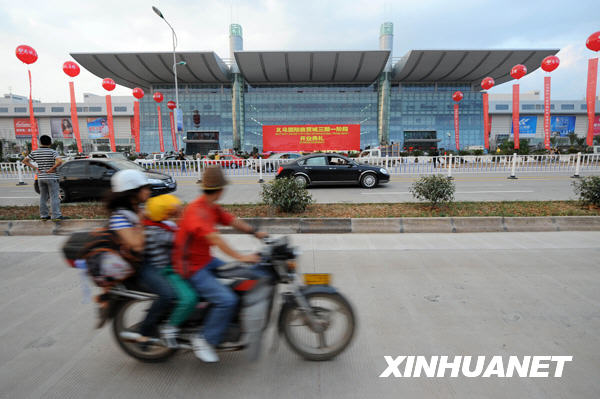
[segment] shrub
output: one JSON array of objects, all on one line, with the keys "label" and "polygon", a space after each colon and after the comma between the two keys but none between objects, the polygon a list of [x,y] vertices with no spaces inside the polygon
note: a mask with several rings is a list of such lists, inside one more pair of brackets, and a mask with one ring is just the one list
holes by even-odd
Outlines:
[{"label": "shrub", "polygon": [[303,212],[309,204],[313,203],[313,198],[306,188],[297,183],[292,177],[276,179],[263,185],[261,195],[264,203],[274,207],[283,212],[292,212],[296,213]]},{"label": "shrub", "polygon": [[574,187],[575,194],[579,196],[579,201],[584,205],[593,205],[600,208],[600,176],[588,176],[575,181],[572,184]]},{"label": "shrub", "polygon": [[433,175],[431,176],[423,176],[413,183],[409,189],[409,191],[413,196],[417,200],[430,202],[432,207],[436,207],[440,204],[449,203],[454,200],[455,187],[454,183],[445,176],[437,175]]}]

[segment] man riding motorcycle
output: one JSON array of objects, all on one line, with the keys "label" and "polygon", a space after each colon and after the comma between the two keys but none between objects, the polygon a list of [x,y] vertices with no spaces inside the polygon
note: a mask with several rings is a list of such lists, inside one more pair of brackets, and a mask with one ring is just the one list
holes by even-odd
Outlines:
[{"label": "man riding motorcycle", "polygon": [[253,227],[224,210],[216,203],[221,197],[227,182],[220,168],[216,166],[206,168],[203,174],[201,184],[203,194],[185,208],[175,238],[173,252],[173,263],[175,271],[187,279],[197,291],[198,295],[214,305],[206,316],[203,331],[192,340],[193,349],[196,356],[206,362],[217,362],[219,359],[214,349],[221,342],[223,334],[235,311],[239,299],[231,289],[221,284],[211,272],[226,263],[210,254],[210,247],[215,246],[227,255],[239,261],[249,263],[259,263],[260,257],[256,254],[241,254],[229,246],[216,229],[218,224],[230,226],[244,233],[252,234],[258,239],[269,236],[264,232],[256,232]]}]

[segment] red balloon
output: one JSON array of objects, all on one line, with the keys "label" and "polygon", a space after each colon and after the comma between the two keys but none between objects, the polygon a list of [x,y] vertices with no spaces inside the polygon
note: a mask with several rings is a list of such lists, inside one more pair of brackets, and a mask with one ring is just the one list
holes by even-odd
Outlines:
[{"label": "red balloon", "polygon": [[173,101],[168,101],[167,106],[169,109],[174,110],[176,107],[176,103]]},{"label": "red balloon", "polygon": [[145,94],[142,88],[137,87],[133,89],[133,95],[136,99],[140,99],[144,97]]},{"label": "red balloon", "polygon": [[485,90],[488,90],[492,88],[495,84],[495,82],[493,78],[491,77],[487,77],[483,79],[481,83],[481,87]]},{"label": "red balloon", "polygon": [[463,93],[461,91],[457,91],[453,93],[452,98],[455,102],[460,102],[463,98]]},{"label": "red balloon", "polygon": [[586,46],[591,50],[596,52],[600,51],[600,31],[598,31],[590,35],[586,41]]},{"label": "red balloon", "polygon": [[16,49],[16,55],[18,59],[24,63],[29,64],[31,64],[37,61],[38,57],[37,52],[31,47],[27,45],[19,45]]},{"label": "red balloon", "polygon": [[63,70],[67,75],[71,77],[75,77],[80,73],[80,69],[78,65],[74,62],[70,61],[68,61],[63,64]]},{"label": "red balloon", "polygon": [[114,90],[116,86],[116,85],[113,79],[109,78],[105,78],[102,82],[102,86],[105,90],[110,91]]},{"label": "red balloon", "polygon": [[517,65],[516,65],[511,69],[510,74],[514,79],[519,79],[526,75],[527,73],[527,69],[524,65],[520,64],[519,64]]},{"label": "red balloon", "polygon": [[163,100],[163,94],[160,92],[155,92],[153,96],[153,99],[158,103],[162,102]]},{"label": "red balloon", "polygon": [[551,72],[557,68],[559,66],[560,62],[559,58],[555,56],[549,56],[545,58],[544,58],[541,64],[541,68],[545,71],[547,72]]}]

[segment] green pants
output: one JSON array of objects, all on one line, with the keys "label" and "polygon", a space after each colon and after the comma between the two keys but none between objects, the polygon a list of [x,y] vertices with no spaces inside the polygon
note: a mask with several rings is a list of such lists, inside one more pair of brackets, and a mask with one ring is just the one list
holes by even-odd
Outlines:
[{"label": "green pants", "polygon": [[186,320],[193,312],[198,301],[198,298],[196,293],[192,286],[178,274],[174,272],[171,266],[167,266],[161,270],[161,274],[166,278],[173,288],[177,296],[177,303],[170,317],[169,324],[174,326],[178,326]]}]

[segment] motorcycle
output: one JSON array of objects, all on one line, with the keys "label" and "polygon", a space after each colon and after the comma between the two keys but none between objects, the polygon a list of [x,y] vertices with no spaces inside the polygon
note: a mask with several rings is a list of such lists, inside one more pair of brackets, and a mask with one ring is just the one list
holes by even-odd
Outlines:
[{"label": "motorcycle", "polygon": [[[256,360],[261,352],[263,336],[273,317],[279,285],[289,286],[278,295],[281,299],[276,322],[279,336],[283,335],[290,348],[304,359],[315,361],[331,360],[345,350],[353,339],[356,321],[352,307],[346,298],[330,285],[330,274],[304,274],[304,283],[300,282],[296,267],[297,250],[291,246],[286,236],[278,238],[267,238],[260,252],[261,263],[249,267],[234,263],[227,264],[215,271],[217,278],[232,289],[240,298],[237,312],[226,331],[223,342],[217,347],[217,351],[232,351],[247,350],[249,359]],[[112,319],[113,334],[120,347],[130,356],[144,362],[157,362],[166,360],[180,349],[188,350],[192,349],[191,339],[200,329],[211,304],[200,299],[195,311],[181,327],[176,348],[171,348],[158,336],[143,344],[128,341],[120,336],[123,331],[135,331],[145,316],[145,311],[150,305],[155,295],[139,290],[132,282],[126,282],[108,291],[109,306],[105,316]]]}]

